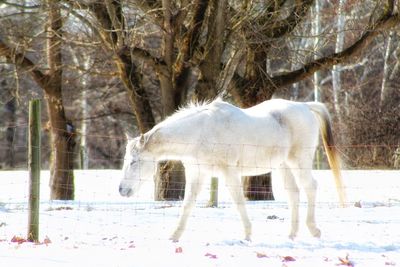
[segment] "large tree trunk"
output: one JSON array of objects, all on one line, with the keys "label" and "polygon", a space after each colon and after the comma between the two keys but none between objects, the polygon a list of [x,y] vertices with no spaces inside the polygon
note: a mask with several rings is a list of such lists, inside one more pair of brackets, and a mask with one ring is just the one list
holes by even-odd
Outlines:
[{"label": "large tree trunk", "polygon": [[185,192],[185,170],[183,164],[179,161],[165,161],[158,164],[157,172],[155,175],[155,201],[172,200],[180,200],[184,198]]},{"label": "large tree trunk", "polygon": [[225,38],[227,1],[223,0],[215,1],[210,1],[209,10],[210,10],[209,14],[207,27],[208,31],[208,36],[205,48],[204,58],[201,64],[198,65],[201,72],[201,77],[195,89],[195,93],[197,100],[202,101],[215,99],[219,92],[218,84],[220,79],[221,67],[222,58],[226,37]]},{"label": "large tree trunk", "polygon": [[125,87],[127,91],[130,102],[137,121],[138,127],[140,132],[144,133],[148,131],[155,125],[155,121],[150,104],[149,97],[148,97],[145,89],[143,88],[141,78],[142,80],[141,74],[136,65],[130,53],[126,48],[120,52],[120,54],[115,56],[115,62],[119,70],[120,78]]},{"label": "large tree trunk", "polygon": [[47,59],[49,71],[48,72],[48,79],[45,85],[45,95],[47,106],[51,139],[51,174],[50,179],[51,199],[66,200],[74,199],[74,183],[73,168],[74,156],[73,149],[75,144],[74,137],[74,132],[72,124],[68,123],[66,119],[62,98],[62,19],[59,1],[46,0],[46,6],[48,9],[47,34]]},{"label": "large tree trunk", "polygon": [[70,200],[74,199],[74,179],[73,170],[74,154],[73,152],[75,144],[74,131],[72,124],[67,123],[61,97],[61,91],[53,95],[46,95],[47,109],[49,117],[49,121],[51,140],[51,154],[50,179],[51,199],[56,200]]},{"label": "large tree trunk", "polygon": [[263,175],[257,176],[246,176],[243,180],[245,197],[249,200],[274,200],[274,194],[273,196],[271,177],[271,173],[268,173]]}]

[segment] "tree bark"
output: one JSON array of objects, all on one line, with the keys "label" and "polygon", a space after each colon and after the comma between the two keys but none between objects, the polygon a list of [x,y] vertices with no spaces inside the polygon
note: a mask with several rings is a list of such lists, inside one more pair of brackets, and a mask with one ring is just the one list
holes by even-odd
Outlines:
[{"label": "tree bark", "polygon": [[155,201],[174,200],[180,200],[184,198],[185,192],[185,170],[183,164],[179,161],[163,161],[158,164],[157,171],[155,175]]},{"label": "tree bark", "polygon": [[213,99],[219,94],[218,82],[219,76],[222,70],[221,65],[226,35],[225,31],[227,27],[226,22],[227,0],[211,0],[209,7],[210,11],[209,13],[207,29],[208,32],[207,39],[204,50],[204,59],[200,62],[199,67],[201,74],[201,78],[198,82],[195,91],[196,98],[201,101]]},{"label": "tree bark", "polygon": [[267,174],[256,176],[248,176],[244,177],[244,182],[243,180],[244,186],[244,191],[245,197],[249,200],[274,200],[274,197],[272,189],[271,173],[267,173]]},{"label": "tree bark", "polygon": [[74,180],[73,169],[74,155],[73,150],[75,145],[73,125],[67,121],[62,98],[62,21],[60,5],[58,1],[46,0],[45,3],[48,10],[47,33],[47,61],[49,70],[47,75],[48,79],[45,85],[45,97],[47,104],[51,141],[51,164],[50,171],[51,175],[50,179],[51,199],[64,200],[69,200],[74,199]]},{"label": "tree bark", "polygon": [[53,92],[49,96],[46,92],[45,97],[47,105],[47,110],[49,117],[49,121],[51,141],[51,149],[50,184],[51,194],[50,196],[52,200],[74,200],[74,179],[73,168],[74,158],[75,136],[72,124],[67,122],[60,92]]},{"label": "tree bark", "polygon": [[140,132],[144,133],[148,131],[155,125],[155,121],[150,103],[149,98],[146,91],[143,87],[141,83],[142,78],[140,72],[137,68],[136,64],[130,54],[126,47],[122,52],[117,55],[115,55],[114,60],[119,70],[120,78],[125,87],[127,91],[130,102],[137,121],[138,127]]}]

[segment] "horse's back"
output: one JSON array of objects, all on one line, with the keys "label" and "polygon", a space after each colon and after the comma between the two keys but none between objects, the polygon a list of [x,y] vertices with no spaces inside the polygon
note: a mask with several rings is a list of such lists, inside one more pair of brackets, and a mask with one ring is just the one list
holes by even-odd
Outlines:
[{"label": "horse's back", "polygon": [[[269,145],[276,142],[276,140],[281,140],[282,145],[290,145],[284,142],[292,139],[297,135],[303,136],[311,134],[315,135],[315,131],[318,131],[316,120],[306,103],[303,103],[280,99],[271,99],[246,109],[242,109],[220,100],[212,102],[208,107],[209,111],[207,120],[211,131],[207,130],[206,133],[212,135],[216,132],[218,132],[217,138],[223,138],[220,143],[229,142],[242,142],[255,145]],[[210,135],[211,140],[215,139]]]},{"label": "horse's back", "polygon": [[[310,109],[307,103],[290,101],[281,99],[273,99],[260,103],[260,104],[245,110],[250,116],[257,117],[264,117],[266,120],[275,122],[275,127],[279,127],[279,133],[275,140],[277,143],[291,148],[291,154],[296,149],[301,149],[303,153],[305,150],[312,151],[318,143],[319,125],[318,120]],[[270,124],[266,124],[266,132],[273,130]],[[269,138],[268,133],[265,138]]]},{"label": "horse's back", "polygon": [[209,118],[211,131],[207,131],[207,134],[213,135],[218,131],[218,138],[223,139],[218,143],[236,143],[257,145],[261,139],[266,139],[263,135],[268,132],[273,135],[277,131],[282,130],[274,115],[260,105],[247,109],[243,109],[222,101],[210,103],[210,109]]},{"label": "horse's back", "polygon": [[225,102],[219,101],[209,105],[208,115],[209,127],[204,131],[202,140],[207,140],[206,145],[199,150],[212,151],[212,157],[208,152],[207,157],[214,162],[220,162],[221,165],[235,166],[240,167],[240,171],[247,175],[254,175],[267,172],[272,166],[281,163],[289,152],[291,134],[289,133],[289,129],[281,122],[279,112],[270,112],[270,108],[265,102],[252,108],[246,109],[242,109]]}]

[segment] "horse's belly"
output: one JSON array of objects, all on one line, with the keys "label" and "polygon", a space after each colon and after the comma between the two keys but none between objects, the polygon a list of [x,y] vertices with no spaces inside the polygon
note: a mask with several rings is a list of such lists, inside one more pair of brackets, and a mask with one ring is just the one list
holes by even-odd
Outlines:
[{"label": "horse's belly", "polygon": [[264,167],[253,167],[247,166],[249,167],[241,167],[239,170],[241,176],[256,176],[268,173],[272,171],[272,168]]},{"label": "horse's belly", "polygon": [[288,155],[288,149],[285,147],[277,147],[279,146],[271,147],[265,147],[255,146],[249,148],[241,153],[239,158],[236,164],[238,169],[242,174],[242,176],[251,176],[264,174],[269,172],[274,169],[278,168]]}]

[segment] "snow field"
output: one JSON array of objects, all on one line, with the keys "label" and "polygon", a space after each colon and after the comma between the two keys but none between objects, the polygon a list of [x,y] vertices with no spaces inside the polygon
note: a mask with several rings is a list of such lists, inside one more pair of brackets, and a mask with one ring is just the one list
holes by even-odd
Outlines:
[{"label": "snow field", "polygon": [[[13,237],[25,237],[27,222],[27,172],[0,172],[0,266],[200,266],[395,266],[400,264],[400,173],[393,171],[345,171],[343,175],[346,182],[350,206],[344,209],[338,208],[336,195],[330,173],[326,171],[315,171],[314,175],[319,184],[318,204],[316,208],[317,222],[322,232],[321,239],[312,238],[304,224],[306,206],[302,202],[300,230],[298,238],[293,241],[287,238],[289,227],[289,211],[286,204],[284,191],[276,180],[275,196],[279,200],[272,202],[247,202],[248,212],[253,224],[252,242],[243,241],[243,230],[238,214],[220,180],[219,208],[205,208],[209,194],[207,184],[189,220],[187,229],[179,243],[167,240],[178,220],[181,202],[152,202],[152,182],[147,183],[139,196],[129,199],[122,198],[118,195],[119,171],[101,171],[82,171],[76,173],[76,200],[71,202],[48,201],[48,172],[42,173],[42,201],[40,211],[40,244],[12,242]],[[356,201],[360,207],[354,207]]]}]

